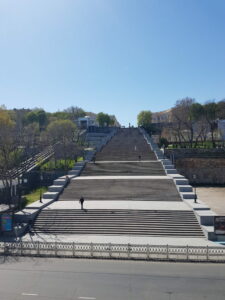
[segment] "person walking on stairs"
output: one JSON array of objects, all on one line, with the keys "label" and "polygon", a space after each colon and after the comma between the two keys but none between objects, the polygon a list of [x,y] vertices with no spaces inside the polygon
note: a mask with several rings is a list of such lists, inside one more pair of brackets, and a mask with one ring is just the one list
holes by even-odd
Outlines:
[{"label": "person walking on stairs", "polygon": [[81,210],[83,210],[83,208],[84,198],[82,196],[79,201],[81,205]]}]

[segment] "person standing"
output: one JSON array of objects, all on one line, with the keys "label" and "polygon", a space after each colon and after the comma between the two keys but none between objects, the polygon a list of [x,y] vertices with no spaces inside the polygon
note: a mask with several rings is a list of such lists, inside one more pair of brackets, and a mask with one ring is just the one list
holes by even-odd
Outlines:
[{"label": "person standing", "polygon": [[81,205],[81,210],[83,210],[83,208],[84,198],[82,196],[79,201]]}]

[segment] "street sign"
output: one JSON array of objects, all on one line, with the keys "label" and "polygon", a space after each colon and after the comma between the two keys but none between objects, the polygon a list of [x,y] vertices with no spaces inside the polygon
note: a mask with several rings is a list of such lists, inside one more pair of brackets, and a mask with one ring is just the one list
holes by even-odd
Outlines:
[{"label": "street sign", "polygon": [[215,216],[214,219],[214,230],[215,234],[224,235],[225,235],[225,216]]},{"label": "street sign", "polygon": [[2,231],[12,231],[12,215],[5,213],[6,214],[2,214],[1,219],[1,227]]}]

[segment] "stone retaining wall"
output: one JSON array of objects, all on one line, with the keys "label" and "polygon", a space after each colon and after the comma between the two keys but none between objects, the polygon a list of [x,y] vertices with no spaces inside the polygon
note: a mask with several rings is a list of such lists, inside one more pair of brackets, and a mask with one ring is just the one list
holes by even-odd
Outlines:
[{"label": "stone retaining wall", "polygon": [[[187,179],[188,178],[191,184],[214,185],[225,185],[225,158],[212,159],[208,158],[180,158],[182,159],[177,159],[175,162],[176,168],[180,174],[184,175]],[[195,179],[194,180],[193,175],[197,175]]]},{"label": "stone retaining wall", "polygon": [[196,157],[201,158],[224,158],[225,160],[225,150],[224,148],[206,149],[184,148],[180,148],[182,149],[165,149],[165,156],[170,159],[174,158],[176,160],[182,158],[192,158]]}]

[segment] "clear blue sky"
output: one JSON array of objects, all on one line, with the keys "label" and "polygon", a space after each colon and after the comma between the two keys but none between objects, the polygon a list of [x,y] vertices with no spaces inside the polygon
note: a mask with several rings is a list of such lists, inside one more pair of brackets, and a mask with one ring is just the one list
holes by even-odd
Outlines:
[{"label": "clear blue sky", "polygon": [[124,125],[136,123],[136,114],[142,110],[158,111],[170,108],[176,100],[187,96],[193,97],[200,102],[212,99],[219,100],[225,97],[225,0],[0,0],[0,104],[5,104],[8,108],[41,107],[48,111],[62,110],[70,106],[79,106],[86,110],[96,112],[102,111],[111,114],[115,114],[120,122]]}]

